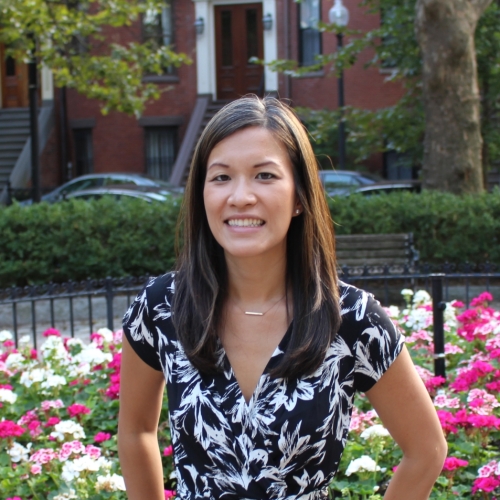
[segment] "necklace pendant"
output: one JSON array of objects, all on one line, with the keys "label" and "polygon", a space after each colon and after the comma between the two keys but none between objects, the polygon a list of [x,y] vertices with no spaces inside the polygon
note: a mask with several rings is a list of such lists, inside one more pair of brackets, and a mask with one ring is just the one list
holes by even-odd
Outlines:
[{"label": "necklace pendant", "polygon": [[264,314],[265,313],[259,312],[257,312],[245,311],[245,315],[258,316],[263,316]]}]

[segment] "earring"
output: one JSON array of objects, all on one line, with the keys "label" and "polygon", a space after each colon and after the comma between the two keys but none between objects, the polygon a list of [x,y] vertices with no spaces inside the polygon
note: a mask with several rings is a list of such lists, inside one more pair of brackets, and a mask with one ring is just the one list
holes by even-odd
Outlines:
[{"label": "earring", "polygon": [[298,215],[299,213],[300,215],[300,209],[296,209],[295,213]]}]

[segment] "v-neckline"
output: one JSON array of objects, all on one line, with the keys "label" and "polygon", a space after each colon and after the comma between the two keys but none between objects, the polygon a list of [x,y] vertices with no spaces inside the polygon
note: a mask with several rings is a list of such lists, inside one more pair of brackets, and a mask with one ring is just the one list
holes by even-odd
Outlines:
[{"label": "v-neckline", "polygon": [[230,375],[231,382],[235,384],[236,390],[238,395],[238,399],[242,399],[247,409],[251,407],[253,402],[257,401],[256,393],[261,383],[263,377],[266,376],[270,369],[270,365],[272,365],[275,358],[284,353],[290,337],[293,323],[293,319],[287,329],[276,348],[274,350],[267,362],[263,371],[258,378],[256,385],[249,400],[247,401],[243,393],[228,356],[220,339],[218,339],[220,349],[222,354],[223,366],[224,371],[228,370]]}]

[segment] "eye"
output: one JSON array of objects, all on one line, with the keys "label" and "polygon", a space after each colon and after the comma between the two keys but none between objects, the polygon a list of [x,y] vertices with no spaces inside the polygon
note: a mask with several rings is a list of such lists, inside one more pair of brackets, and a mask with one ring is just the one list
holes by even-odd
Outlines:
[{"label": "eye", "polygon": [[228,180],[231,178],[227,175],[225,174],[221,174],[219,175],[218,175],[213,178],[212,177],[212,181],[219,182],[223,182]]},{"label": "eye", "polygon": [[262,172],[257,175],[257,179],[264,180],[270,180],[275,178],[275,175],[271,173],[267,172]]}]

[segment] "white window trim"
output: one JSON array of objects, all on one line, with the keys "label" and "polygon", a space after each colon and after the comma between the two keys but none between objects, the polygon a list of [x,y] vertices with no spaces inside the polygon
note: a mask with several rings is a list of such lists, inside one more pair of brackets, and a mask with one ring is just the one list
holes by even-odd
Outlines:
[{"label": "white window trim", "polygon": [[[278,38],[276,16],[276,0],[262,0],[261,2],[248,0],[192,0],[195,4],[195,19],[204,18],[204,31],[202,35],[196,35],[197,94],[210,94],[214,100],[217,94],[216,76],[215,22],[214,5],[226,5],[256,3],[262,3],[263,16],[270,13],[274,22],[270,31],[263,30],[264,46],[264,61],[269,62],[277,59]],[[278,91],[278,74],[265,67],[265,93]]]}]

